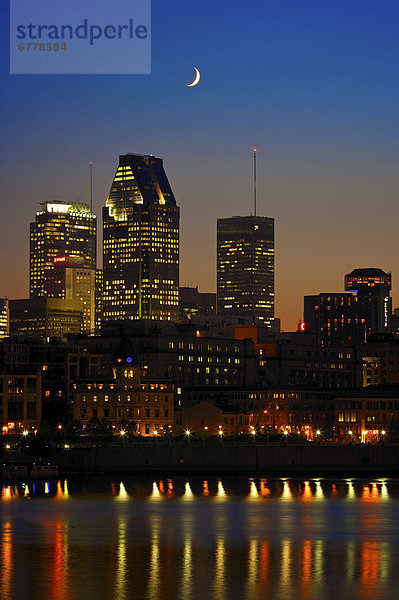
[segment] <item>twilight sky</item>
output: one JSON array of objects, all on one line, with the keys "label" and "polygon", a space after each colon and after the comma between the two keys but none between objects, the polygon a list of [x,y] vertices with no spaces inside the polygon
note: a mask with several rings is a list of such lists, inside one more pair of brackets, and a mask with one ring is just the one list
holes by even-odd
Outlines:
[{"label": "twilight sky", "polygon": [[[1,144],[0,296],[28,297],[29,222],[33,220],[38,203],[47,200],[88,201],[89,161],[94,161],[94,204],[101,236],[101,209],[104,205],[120,154],[128,152],[151,153],[161,157],[181,211],[181,285],[198,285],[201,291],[216,291],[216,218],[250,214],[252,207],[252,146],[258,147],[258,214],[276,218],[276,316],[281,317],[283,330],[294,329],[302,313],[304,294],[343,291],[343,275],[356,267],[375,266],[392,272],[394,306],[399,305],[398,172],[399,157],[398,0],[152,0],[152,75],[9,76],[8,3],[1,2],[0,110]],[[194,79],[194,65],[202,72],[201,82],[194,89],[185,86]]]}]

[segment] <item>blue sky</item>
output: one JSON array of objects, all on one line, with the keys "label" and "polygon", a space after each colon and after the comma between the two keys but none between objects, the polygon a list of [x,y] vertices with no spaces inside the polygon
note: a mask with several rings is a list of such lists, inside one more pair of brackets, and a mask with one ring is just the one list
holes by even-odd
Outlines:
[{"label": "blue sky", "polygon": [[[94,160],[95,204],[101,230],[101,212],[121,152],[144,152],[161,156],[181,210],[181,284],[199,285],[202,291],[215,290],[216,217],[250,213],[252,206],[252,145],[258,146],[258,213],[276,218],[276,314],[282,316],[284,329],[291,329],[301,314],[303,294],[343,290],[343,274],[358,266],[377,266],[393,272],[394,300],[399,264],[396,232],[398,181],[398,40],[399,2],[390,0],[254,0],[250,2],[194,0],[154,0],[152,4],[152,75],[9,76],[8,16],[2,3],[1,45],[1,152],[3,218],[0,224],[0,296],[26,296],[28,276],[28,226],[39,202],[47,199],[86,200],[88,193],[88,162]],[[186,86],[194,77],[194,66],[201,70],[201,81],[194,89]]]}]

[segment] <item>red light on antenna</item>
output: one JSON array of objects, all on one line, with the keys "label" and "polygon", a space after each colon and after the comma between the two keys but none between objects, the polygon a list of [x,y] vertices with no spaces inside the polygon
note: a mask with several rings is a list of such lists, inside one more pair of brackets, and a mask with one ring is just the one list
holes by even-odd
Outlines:
[{"label": "red light on antenna", "polygon": [[257,148],[253,148],[253,151],[256,152],[257,152]]}]

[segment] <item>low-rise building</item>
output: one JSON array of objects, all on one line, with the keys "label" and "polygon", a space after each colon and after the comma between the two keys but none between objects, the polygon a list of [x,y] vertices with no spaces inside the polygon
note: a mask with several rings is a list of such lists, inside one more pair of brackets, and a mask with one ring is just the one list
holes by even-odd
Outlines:
[{"label": "low-rise building", "polygon": [[141,381],[141,368],[137,365],[135,355],[131,352],[115,360],[111,377],[87,377],[74,383],[73,416],[75,420],[79,420],[85,429],[94,420],[102,421],[105,426],[118,431],[123,430],[125,426],[129,426],[135,434],[146,436],[168,433],[172,429],[174,422],[174,388],[171,383],[164,381]]},{"label": "low-rise building", "polygon": [[204,401],[191,406],[176,413],[176,429],[192,433],[197,432],[202,432],[211,435],[229,435],[241,433],[247,434],[251,428],[253,415],[239,407],[235,406],[216,406],[212,401]]},{"label": "low-rise building", "polygon": [[376,386],[342,392],[336,399],[335,417],[337,433],[340,439],[351,441],[375,442],[385,438],[393,424],[396,429],[399,419],[399,386]]},{"label": "low-rise building", "polygon": [[2,423],[2,434],[15,433],[19,433],[38,428],[41,421],[41,374],[4,374],[0,376],[0,419]]}]

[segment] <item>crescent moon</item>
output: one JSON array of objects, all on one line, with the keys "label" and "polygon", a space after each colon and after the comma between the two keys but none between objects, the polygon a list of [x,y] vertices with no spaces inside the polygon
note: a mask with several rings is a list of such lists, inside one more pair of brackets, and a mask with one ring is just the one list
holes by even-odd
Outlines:
[{"label": "crescent moon", "polygon": [[196,74],[194,81],[190,84],[187,84],[187,87],[192,87],[197,85],[199,81],[201,76],[199,70],[195,67],[194,67]]}]

